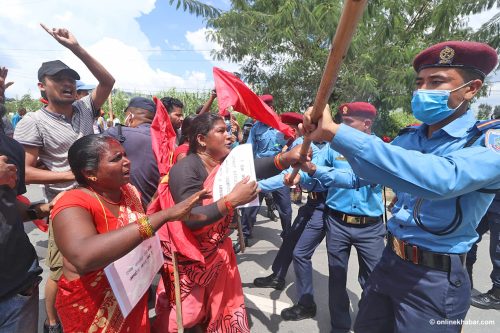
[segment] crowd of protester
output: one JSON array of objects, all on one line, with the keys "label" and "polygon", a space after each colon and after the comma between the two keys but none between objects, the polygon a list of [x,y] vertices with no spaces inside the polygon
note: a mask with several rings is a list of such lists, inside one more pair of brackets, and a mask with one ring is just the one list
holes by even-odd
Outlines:
[{"label": "crowd of protester", "polygon": [[[239,205],[266,198],[269,211],[277,209],[282,229],[282,243],[274,260],[270,276],[254,278],[255,287],[284,290],[289,266],[294,264],[296,295],[294,305],[282,311],[281,319],[294,321],[315,317],[317,309],[313,288],[311,259],[316,248],[326,238],[329,272],[329,307],[332,332],[349,332],[353,327],[346,284],[348,262],[352,246],[357,249],[359,266],[358,279],[363,291],[354,328],[355,332],[442,332],[444,326],[429,326],[429,319],[464,319],[471,303],[472,272],[478,235],[491,229],[492,290],[472,297],[473,306],[500,309],[500,260],[498,191],[500,187],[500,120],[476,122],[468,105],[481,88],[486,75],[497,66],[497,53],[487,45],[473,42],[448,42],[425,49],[414,60],[418,86],[412,101],[412,111],[422,124],[406,127],[394,140],[377,138],[371,131],[378,110],[368,102],[342,103],[333,122],[328,106],[317,124],[312,122],[310,107],[304,114],[297,112],[280,113],[279,120],[293,130],[289,137],[264,122],[249,118],[239,125],[233,111],[212,112],[216,91],[196,110],[186,110],[181,100],[163,95],[161,99],[134,96],[125,107],[123,124],[110,112],[107,122],[102,107],[116,83],[111,73],[92,57],[67,29],[42,28],[82,61],[98,82],[95,86],[84,84],[77,72],[59,60],[43,62],[38,71],[38,85],[45,105],[37,111],[19,108],[11,121],[6,118],[7,69],[0,67],[0,233],[0,266],[9,268],[0,275],[0,332],[37,332],[40,271],[37,254],[23,228],[22,222],[48,218],[48,251],[46,261],[50,273],[45,285],[45,332],[178,332],[182,327],[191,332],[250,332],[236,254],[252,244],[252,233],[259,207],[241,209],[242,241],[233,244],[228,236]],[[164,264],[155,299],[156,319],[149,321],[147,292],[127,317],[123,316],[102,268],[127,254],[141,242],[178,220],[195,243],[201,259],[196,262],[182,255],[176,263],[171,242],[161,236]],[[247,143],[253,146],[257,182],[245,177],[226,195],[215,201],[211,195],[216,172],[233,147]],[[155,155],[152,125],[163,111],[176,141],[170,157],[173,165],[165,176]],[[27,184],[43,184],[47,202],[30,204],[23,196]],[[308,195],[292,223],[291,185]],[[391,187],[397,196],[391,206],[392,219],[386,221],[383,186]],[[159,208],[160,184],[167,187],[172,205]],[[268,93],[259,97],[274,113],[274,97]],[[307,157],[300,152],[305,136],[313,141]],[[449,332],[459,332],[462,324],[449,324]],[[294,167],[300,170],[295,179],[290,176]]]}]

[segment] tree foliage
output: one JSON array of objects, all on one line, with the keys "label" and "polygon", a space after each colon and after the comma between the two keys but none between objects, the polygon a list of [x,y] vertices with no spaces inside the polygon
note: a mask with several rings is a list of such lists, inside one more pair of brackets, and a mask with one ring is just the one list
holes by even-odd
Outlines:
[{"label": "tree foliage", "polygon": [[196,0],[169,0],[170,6],[175,2],[176,9],[180,9],[182,7],[183,10],[195,15],[207,18],[211,18],[219,16],[221,12],[218,8],[215,7]]},{"label": "tree foliage", "polygon": [[484,104],[480,104],[478,107],[477,119],[481,120],[485,120],[490,119],[492,114],[493,108],[491,105],[486,104],[482,103]]},{"label": "tree foliage", "polygon": [[[341,103],[358,100],[372,102],[382,114],[395,110],[410,111],[411,93],[414,87],[414,72],[411,64],[414,57],[419,51],[435,43],[447,40],[473,40],[487,42],[497,49],[500,44],[500,15],[495,16],[477,31],[468,28],[466,17],[500,5],[500,0],[370,0],[343,64],[336,86],[329,102],[335,107]],[[214,56],[218,58],[241,63],[243,79],[260,93],[273,93],[279,111],[300,111],[314,99],[333,36],[341,14],[343,1],[337,0],[231,0],[231,9],[207,20],[207,26],[211,28],[210,37],[223,46]]]},{"label": "tree foliage", "polygon": [[493,118],[496,119],[500,119],[500,105],[496,105],[493,112]]}]

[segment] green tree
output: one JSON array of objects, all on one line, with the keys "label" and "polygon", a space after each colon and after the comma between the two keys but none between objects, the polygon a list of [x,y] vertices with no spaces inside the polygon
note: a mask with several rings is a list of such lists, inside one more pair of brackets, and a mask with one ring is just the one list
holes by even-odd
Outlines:
[{"label": "green tree", "polygon": [[[230,9],[208,19],[207,26],[211,28],[210,37],[221,45],[222,49],[214,54],[217,58],[242,63],[242,77],[259,92],[274,94],[278,111],[297,111],[303,109],[315,96],[329,49],[341,13],[343,0],[287,0],[283,1],[261,0],[232,0]],[[499,46],[500,19],[498,14],[476,32],[467,27],[466,17],[500,5],[499,0],[442,0],[438,1],[418,0],[371,0],[368,5],[343,65],[334,91],[329,101],[334,108],[342,102],[359,100],[372,102],[382,114],[401,109],[410,113],[411,92],[414,88],[414,72],[411,66],[412,60],[419,51],[432,44],[451,39],[484,41],[495,47]]]},{"label": "green tree", "polygon": [[496,119],[500,119],[500,105],[496,105],[493,112],[493,118]]},{"label": "green tree", "polygon": [[17,113],[17,110],[22,107],[26,108],[27,111],[35,111],[39,109],[42,105],[42,103],[37,99],[33,99],[30,94],[25,94],[19,99],[8,99],[5,104],[7,109],[9,113]]},{"label": "green tree", "polygon": [[480,104],[478,107],[477,119],[482,120],[486,120],[491,118],[492,111],[493,109],[491,105],[485,104]]}]

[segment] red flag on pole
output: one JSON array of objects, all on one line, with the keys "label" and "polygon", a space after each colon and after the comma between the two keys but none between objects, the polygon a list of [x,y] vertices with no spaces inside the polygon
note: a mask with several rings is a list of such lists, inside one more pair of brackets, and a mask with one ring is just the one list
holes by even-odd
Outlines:
[{"label": "red flag on pole", "polygon": [[[158,196],[150,205],[148,209],[148,215],[163,209],[171,207],[175,205],[169,189],[168,180],[169,172],[172,166],[172,159],[175,148],[176,134],[173,128],[167,111],[162,102],[158,98],[153,97],[156,107],[156,114],[151,126],[152,148],[157,161],[160,174],[162,179],[158,187]],[[195,261],[204,262],[204,258],[200,251],[198,242],[191,232],[182,221],[172,221],[163,225],[158,231],[161,240],[170,243],[171,252],[177,252],[185,257]]]},{"label": "red flag on pole", "polygon": [[237,77],[233,74],[216,67],[214,67],[213,72],[219,108],[219,114],[222,114],[228,107],[232,106],[234,110],[244,114],[278,130],[285,134],[289,138],[294,136],[294,132],[291,127],[281,122],[279,116],[266,104],[249,88]]}]

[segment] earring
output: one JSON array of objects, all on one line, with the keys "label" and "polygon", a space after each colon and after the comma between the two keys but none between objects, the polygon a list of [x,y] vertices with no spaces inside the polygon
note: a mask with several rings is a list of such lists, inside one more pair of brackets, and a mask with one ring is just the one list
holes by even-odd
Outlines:
[{"label": "earring", "polygon": [[97,177],[95,176],[90,176],[86,178],[89,180],[95,182],[97,181]]}]

